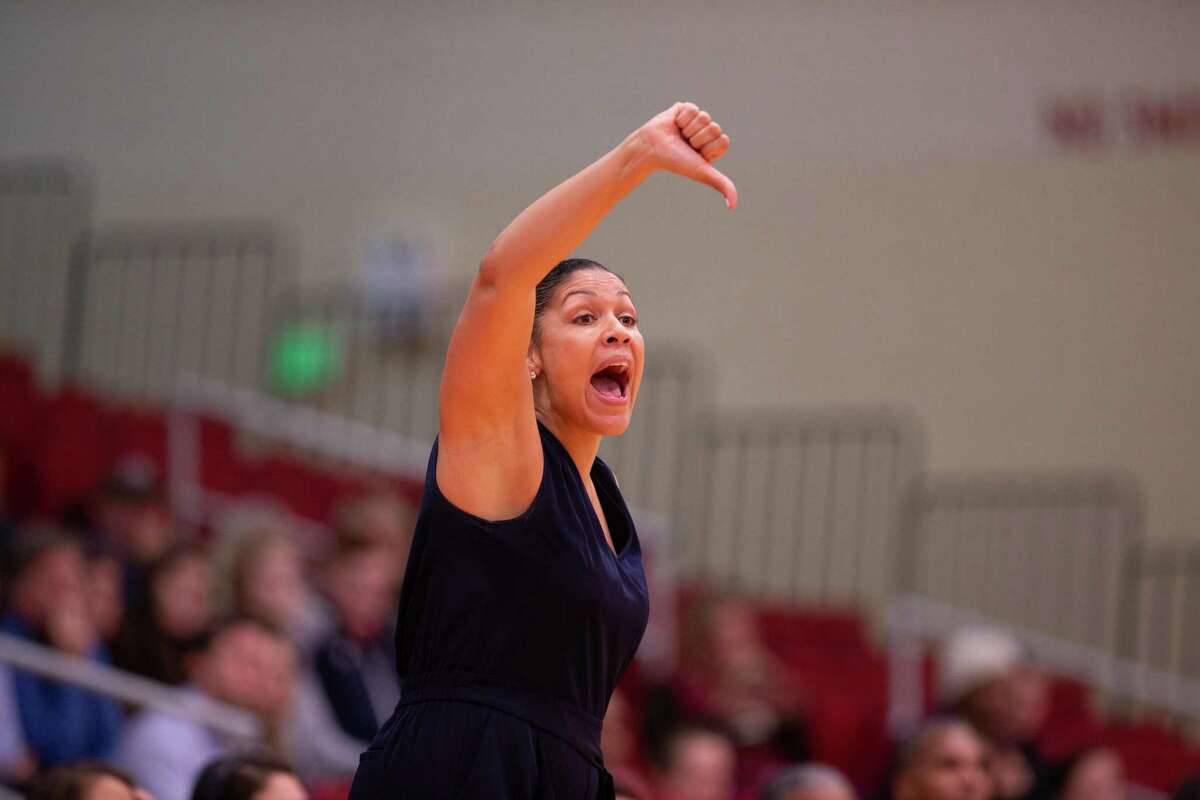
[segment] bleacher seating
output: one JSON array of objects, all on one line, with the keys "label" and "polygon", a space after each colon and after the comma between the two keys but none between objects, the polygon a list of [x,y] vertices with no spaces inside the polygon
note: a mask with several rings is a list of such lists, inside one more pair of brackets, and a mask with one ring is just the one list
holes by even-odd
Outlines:
[{"label": "bleacher seating", "polygon": [[[167,469],[167,424],[164,410],[112,403],[75,386],[43,393],[28,362],[16,354],[0,352],[0,440],[14,465],[13,476],[32,475],[34,484],[10,486],[17,512],[50,516],[88,495],[118,458],[134,452]],[[814,757],[841,769],[862,786],[879,779],[888,762],[890,747],[886,729],[887,667],[884,654],[870,636],[862,616],[847,608],[800,608],[763,603],[756,610],[765,642],[796,675],[812,699],[810,725]],[[1142,785],[1165,791],[1200,769],[1200,749],[1165,727],[1152,722],[1130,723],[1106,720],[1094,710],[1087,685],[1058,678],[1052,685],[1050,710],[1040,744],[1052,758],[1100,743],[1114,748],[1123,756],[1131,778]],[[274,453],[255,459],[239,453],[236,431],[224,420],[201,416],[199,426],[202,457],[200,479],[207,489],[230,495],[272,494],[298,515],[324,522],[338,499],[363,487],[365,478],[326,471],[291,455]],[[636,664],[621,682],[636,711],[642,684]],[[408,476],[389,478],[400,492],[416,499],[422,483]],[[676,608],[684,615],[693,606],[697,590],[681,586]],[[314,797],[339,798],[345,787],[323,787]],[[929,657],[926,672],[926,694],[930,696],[936,665]]]}]

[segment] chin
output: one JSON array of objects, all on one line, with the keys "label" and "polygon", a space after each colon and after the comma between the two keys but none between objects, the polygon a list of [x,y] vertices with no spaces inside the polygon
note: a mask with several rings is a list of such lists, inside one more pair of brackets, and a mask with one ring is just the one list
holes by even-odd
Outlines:
[{"label": "chin", "polygon": [[592,411],[586,415],[587,428],[596,434],[606,437],[618,436],[624,433],[629,426],[632,418],[632,407],[624,413],[616,414],[612,413],[604,414]]},{"label": "chin", "polygon": [[630,418],[626,416],[618,419],[602,421],[597,427],[597,432],[606,437],[612,437],[621,435],[626,431],[630,423]]}]

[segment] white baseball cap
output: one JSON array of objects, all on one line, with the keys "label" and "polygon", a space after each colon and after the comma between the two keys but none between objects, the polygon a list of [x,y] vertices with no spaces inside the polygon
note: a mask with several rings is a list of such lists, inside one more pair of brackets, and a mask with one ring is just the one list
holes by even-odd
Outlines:
[{"label": "white baseball cap", "polygon": [[938,676],[938,695],[942,704],[953,705],[975,690],[990,682],[1007,676],[1024,661],[1024,651],[1015,637],[1002,629],[979,626],[961,629],[943,644],[940,653]]}]

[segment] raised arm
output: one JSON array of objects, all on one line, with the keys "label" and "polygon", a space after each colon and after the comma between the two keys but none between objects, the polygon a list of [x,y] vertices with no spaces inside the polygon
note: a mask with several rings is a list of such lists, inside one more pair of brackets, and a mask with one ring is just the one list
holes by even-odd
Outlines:
[{"label": "raised arm", "polygon": [[[728,151],[729,139],[707,113],[690,103],[675,103],[629,135],[620,145],[534,202],[499,234],[485,255],[453,333],[444,370],[440,394],[439,485],[451,500],[468,510],[489,517],[503,516],[508,509],[518,514],[533,497],[540,474],[540,451],[530,378],[526,364],[534,318],[534,296],[537,283],[560,261],[572,252],[619,201],[656,170],[667,170],[707,184],[723,194],[730,209],[736,206],[737,196],[733,183],[710,164]],[[504,498],[493,508],[482,508],[475,498]]]}]

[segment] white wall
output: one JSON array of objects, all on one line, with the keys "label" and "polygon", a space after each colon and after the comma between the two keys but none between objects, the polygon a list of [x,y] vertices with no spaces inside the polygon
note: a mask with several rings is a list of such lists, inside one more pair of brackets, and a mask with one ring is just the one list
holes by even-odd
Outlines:
[{"label": "white wall", "polygon": [[660,3],[194,2],[74,4],[0,1],[0,156],[68,153],[95,168],[100,220],[256,215],[281,220],[296,230],[310,277],[345,269],[364,234],[394,224],[428,232],[453,270],[468,273],[494,233],[525,203],[674,99],[693,98],[712,108],[735,140],[724,167],[738,183],[744,207],[732,214],[705,188],[658,176],[618,210],[581,252],[605,260],[631,279],[650,338],[689,339],[715,354],[718,397],[724,404],[899,403],[916,410],[930,427],[934,469],[1105,466],[1132,468],[1148,486],[1155,535],[1200,535],[1200,365],[1200,147],[1139,147],[1121,143],[1087,153],[1063,152],[1046,135],[1040,111],[1050,97],[1093,89],[1114,109],[1131,90],[1170,93],[1200,84],[1200,5],[1192,3],[803,3],[707,4],[669,0]]}]

